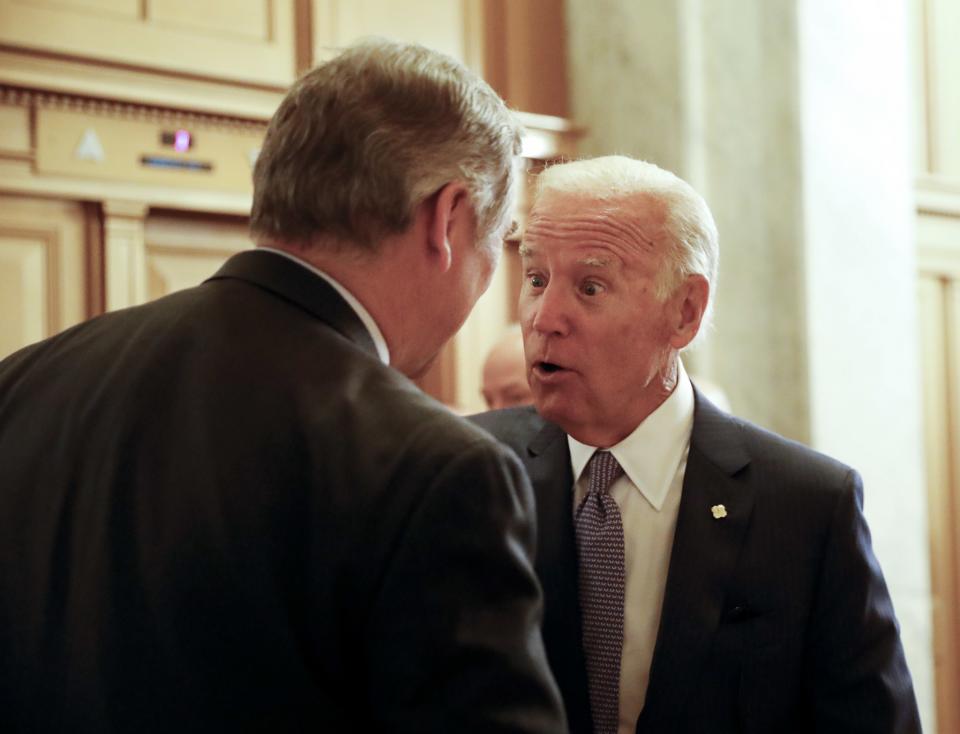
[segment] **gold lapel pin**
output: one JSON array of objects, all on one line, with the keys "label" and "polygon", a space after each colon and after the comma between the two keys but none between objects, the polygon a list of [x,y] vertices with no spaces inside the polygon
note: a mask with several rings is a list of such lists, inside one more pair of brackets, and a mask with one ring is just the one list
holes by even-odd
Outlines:
[{"label": "gold lapel pin", "polygon": [[718,504],[711,507],[711,512],[715,520],[716,519],[721,519],[727,517],[727,510],[723,504]]}]

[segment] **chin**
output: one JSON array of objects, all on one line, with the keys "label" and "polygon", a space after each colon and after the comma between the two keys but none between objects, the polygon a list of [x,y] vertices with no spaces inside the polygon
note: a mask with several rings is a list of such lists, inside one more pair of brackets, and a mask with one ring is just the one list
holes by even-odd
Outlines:
[{"label": "chin", "polygon": [[568,426],[572,423],[575,416],[568,403],[554,395],[535,395],[534,402],[537,411],[544,419],[557,424],[566,431]]},{"label": "chin", "polygon": [[430,369],[436,361],[439,354],[439,351],[430,356],[423,364],[414,365],[405,370],[401,370],[410,380],[417,380],[423,377]]},{"label": "chin", "polygon": [[573,404],[569,401],[546,398],[536,400],[535,406],[540,416],[546,420],[559,426],[564,432],[583,443],[594,446],[607,446],[612,445],[617,441],[610,441],[605,432],[598,433],[596,429],[596,416],[585,406]]}]

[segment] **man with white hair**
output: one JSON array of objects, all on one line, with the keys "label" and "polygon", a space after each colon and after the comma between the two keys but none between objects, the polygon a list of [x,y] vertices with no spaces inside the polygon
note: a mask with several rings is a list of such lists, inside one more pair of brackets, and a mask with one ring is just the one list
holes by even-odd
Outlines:
[{"label": "man with white hair", "polygon": [[479,78],[450,57],[413,45],[373,41],[352,47],[304,75],[287,94],[270,123],[255,170],[251,234],[258,247],[235,255],[205,283],[148,304],[101,316],[0,362],[0,713],[4,732],[141,733],[196,732],[345,732],[553,734],[566,731],[559,694],[546,664],[540,631],[541,597],[531,558],[535,535],[532,491],[516,457],[489,436],[426,396],[408,378],[422,374],[489,284],[509,221],[520,130],[501,99]]},{"label": "man with white hair", "polygon": [[918,733],[918,713],[891,603],[862,512],[862,485],[858,473],[838,462],[720,411],[699,393],[686,374],[679,353],[706,331],[713,303],[718,257],[718,234],[707,204],[686,182],[651,164],[619,156],[555,165],[542,175],[521,247],[523,281],[519,307],[534,408],[490,412],[475,419],[518,453],[530,474],[537,499],[539,540],[536,565],[545,593],[544,635],[550,664],[560,686],[572,731],[599,734],[769,732]]}]

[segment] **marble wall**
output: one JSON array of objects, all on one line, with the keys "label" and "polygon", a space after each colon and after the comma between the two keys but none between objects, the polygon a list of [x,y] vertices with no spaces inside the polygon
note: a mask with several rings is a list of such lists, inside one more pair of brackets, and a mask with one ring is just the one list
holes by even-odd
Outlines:
[{"label": "marble wall", "polygon": [[[894,0],[804,0],[799,7],[804,248],[811,443],[860,469],[865,481],[865,510],[900,619],[904,643],[929,732],[933,730],[932,636],[926,490],[924,485],[920,380],[914,185],[914,142],[908,4]],[[863,31],[868,16],[870,32]]]},{"label": "marble wall", "polygon": [[[580,149],[586,156],[617,152],[647,159],[684,177],[708,199],[720,230],[722,255],[714,335],[686,359],[694,372],[708,376],[723,386],[737,412],[795,439],[810,441],[804,330],[802,226],[796,31],[796,18],[788,2],[701,3],[696,0],[640,2],[624,0],[568,1],[573,118],[589,129]],[[739,379],[749,371],[750,381]]]},{"label": "marble wall", "polygon": [[928,544],[921,444],[912,193],[914,137],[911,122],[907,0],[732,0],[567,0],[572,116],[590,130],[580,149],[586,156],[618,152],[650,160],[681,175],[703,193],[715,214],[721,237],[721,264],[714,332],[704,346],[685,357],[692,371],[721,384],[736,413],[856,466],[864,476],[866,513],[894,600],[927,731],[934,731]]}]

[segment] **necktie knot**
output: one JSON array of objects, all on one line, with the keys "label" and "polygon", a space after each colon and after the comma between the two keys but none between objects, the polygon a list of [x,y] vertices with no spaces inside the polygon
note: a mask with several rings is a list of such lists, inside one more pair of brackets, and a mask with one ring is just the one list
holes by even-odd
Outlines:
[{"label": "necktie knot", "polygon": [[592,456],[589,463],[590,472],[587,492],[588,494],[608,492],[611,486],[624,472],[613,454],[608,451],[597,450]]}]

